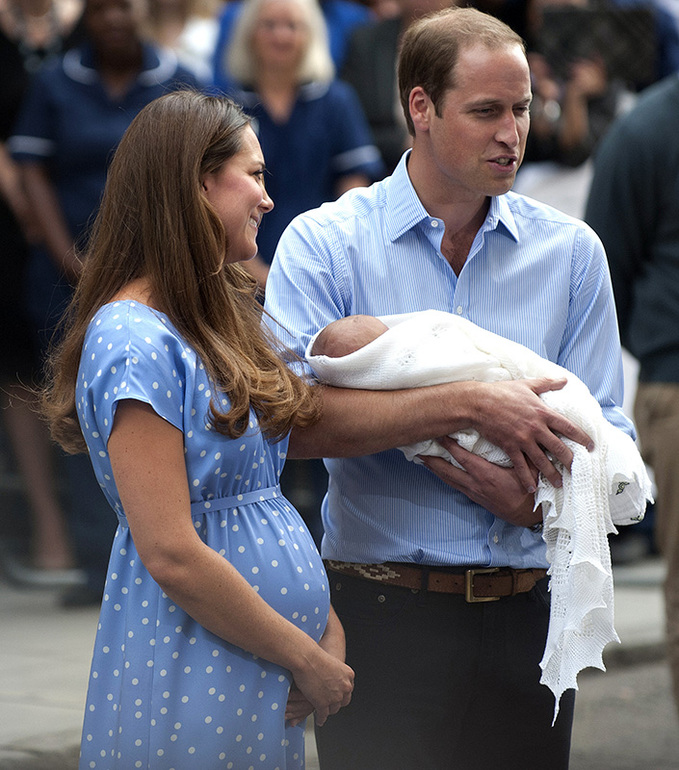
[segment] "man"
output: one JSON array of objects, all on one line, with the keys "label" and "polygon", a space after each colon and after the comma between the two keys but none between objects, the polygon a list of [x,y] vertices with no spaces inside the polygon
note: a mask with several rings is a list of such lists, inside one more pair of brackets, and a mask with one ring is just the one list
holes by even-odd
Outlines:
[{"label": "man", "polygon": [[[567,769],[574,693],[562,697],[560,716],[552,728],[554,699],[538,682],[549,617],[544,543],[536,530],[541,518],[532,506],[538,469],[557,485],[561,480],[549,456],[571,463],[572,455],[560,436],[590,445],[590,438],[543,406],[538,393],[562,386],[561,381],[535,380],[490,384],[471,382],[384,393],[323,388],[323,417],[316,427],[292,433],[291,455],[328,457],[330,480],[324,511],[323,553],[328,562],[333,601],[346,630],[348,662],[357,674],[352,703],[317,732],[323,770],[485,770],[498,767],[521,770]],[[433,308],[459,314],[566,367],[585,381],[614,425],[632,430],[621,411],[622,369],[614,307],[603,247],[588,227],[552,209],[509,192],[522,159],[529,125],[530,75],[521,39],[501,22],[476,10],[453,8],[414,23],[404,34],[399,64],[399,90],[413,144],[390,178],[298,217],[282,236],[271,273],[268,306],[285,341],[302,352],[312,334],[334,319],[353,314],[385,315]],[[442,438],[464,471],[439,458],[426,459],[426,468],[406,461],[393,447],[450,433],[471,426],[508,453],[515,468],[497,468]]]},{"label": "man", "polygon": [[677,484],[679,477],[679,310],[677,265],[679,261],[679,144],[676,131],[679,119],[679,77],[674,74],[643,92],[633,110],[619,118],[603,141],[595,157],[594,173],[586,210],[586,219],[602,238],[607,250],[623,344],[639,361],[640,369],[635,404],[635,414],[643,456],[654,470],[657,490],[654,527],[657,545],[666,562],[665,600],[668,653],[673,680],[675,701],[679,706],[679,491]]}]

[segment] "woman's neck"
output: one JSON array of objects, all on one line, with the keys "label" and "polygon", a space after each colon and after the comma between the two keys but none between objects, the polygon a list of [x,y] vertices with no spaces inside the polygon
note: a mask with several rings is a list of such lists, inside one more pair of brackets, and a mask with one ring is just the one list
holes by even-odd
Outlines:
[{"label": "woman's neck", "polygon": [[120,98],[125,95],[141,71],[143,64],[143,51],[141,43],[130,46],[129,50],[124,52],[120,51],[113,55],[108,55],[98,52],[96,68],[102,81],[112,98]]},{"label": "woman's neck", "polygon": [[153,300],[150,282],[145,278],[138,278],[131,281],[117,292],[110,300],[110,302],[123,301],[134,301],[158,309]]},{"label": "woman's neck", "polygon": [[297,98],[298,86],[295,76],[289,72],[284,71],[279,73],[274,72],[258,73],[257,82],[257,92],[267,111],[276,122],[285,122],[289,118]]}]

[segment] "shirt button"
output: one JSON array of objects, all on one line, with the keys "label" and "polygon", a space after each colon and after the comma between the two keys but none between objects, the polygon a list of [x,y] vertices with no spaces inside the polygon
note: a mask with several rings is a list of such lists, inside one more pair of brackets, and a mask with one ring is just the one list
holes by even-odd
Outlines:
[{"label": "shirt button", "polygon": [[431,222],[431,226],[435,228],[437,228],[439,224],[437,220],[432,220]]},{"label": "shirt button", "polygon": [[463,308],[462,306],[458,306],[456,309],[456,313],[459,315],[461,315],[463,312]]},{"label": "shirt button", "polygon": [[493,537],[493,541],[496,545],[499,541],[499,538],[497,534],[496,533]]}]

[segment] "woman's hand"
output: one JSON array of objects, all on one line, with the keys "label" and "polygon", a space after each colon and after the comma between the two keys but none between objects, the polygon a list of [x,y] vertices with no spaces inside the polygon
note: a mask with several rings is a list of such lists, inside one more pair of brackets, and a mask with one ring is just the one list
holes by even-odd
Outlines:
[{"label": "woman's hand", "polygon": [[322,726],[330,715],[337,713],[340,708],[349,704],[354,685],[354,673],[352,669],[341,661],[326,652],[319,646],[317,655],[312,659],[308,659],[303,667],[292,671],[295,684],[303,696],[308,700],[316,714],[316,722],[318,726]]},{"label": "woman's hand", "polygon": [[[326,652],[343,663],[345,659],[345,640],[344,631],[334,610],[331,606],[328,621],[323,637],[319,642],[319,646]],[[296,726],[306,719],[314,710],[313,706],[300,690],[294,681],[290,691],[285,716],[292,726]]]}]

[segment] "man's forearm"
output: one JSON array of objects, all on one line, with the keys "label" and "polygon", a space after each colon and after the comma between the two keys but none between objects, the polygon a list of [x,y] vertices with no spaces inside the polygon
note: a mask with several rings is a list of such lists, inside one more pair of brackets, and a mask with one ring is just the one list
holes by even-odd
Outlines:
[{"label": "man's forearm", "polygon": [[507,453],[525,489],[531,493],[535,488],[533,466],[557,486],[560,482],[560,474],[555,464],[570,466],[573,454],[561,438],[569,438],[591,449],[592,441],[584,431],[545,405],[539,396],[543,392],[561,388],[567,382],[542,378],[493,383],[466,381],[409,390],[387,391],[368,391],[339,389],[323,386],[323,410],[320,420],[313,427],[294,430],[290,438],[289,457],[297,458],[362,456],[445,435],[467,428],[473,428]]},{"label": "man's forearm", "polygon": [[477,383],[460,382],[406,390],[382,391],[354,390],[321,385],[323,404],[321,419],[312,427],[294,430],[290,439],[289,457],[294,458],[339,457],[362,456],[447,434],[471,425],[470,415],[473,409],[473,390]]}]

